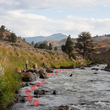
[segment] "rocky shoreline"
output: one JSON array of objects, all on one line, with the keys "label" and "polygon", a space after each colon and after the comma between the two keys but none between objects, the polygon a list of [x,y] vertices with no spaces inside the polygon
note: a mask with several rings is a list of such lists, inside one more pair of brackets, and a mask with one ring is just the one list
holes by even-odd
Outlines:
[{"label": "rocky shoreline", "polygon": [[[17,71],[20,75],[21,73],[23,83],[20,85],[23,87],[27,87],[31,85],[35,86],[33,85],[36,85],[31,82],[36,81],[37,76],[38,77],[42,79],[48,79],[49,77],[49,73],[52,74],[55,68],[56,69],[74,69],[74,66],[72,65],[65,67],[67,66],[61,66],[60,68],[56,67],[54,67],[50,68],[46,67],[44,63],[41,65],[44,67],[38,67],[37,64],[34,63],[32,67],[34,68],[32,69],[30,69],[26,68],[28,69],[23,69],[17,68]],[[34,91],[34,96],[35,94],[34,98],[38,98],[43,96],[42,95],[50,94],[51,95],[57,95],[60,93],[56,90],[51,91],[43,90],[44,89],[40,90],[36,89]],[[17,103],[23,103],[27,102],[26,96],[22,96],[19,94],[19,90],[16,90],[15,94],[16,92],[16,94],[14,102]],[[67,105],[62,105],[58,107],[58,110],[73,110]],[[75,75],[71,74],[70,77],[72,77]]]},{"label": "rocky shoreline", "polygon": [[[51,74],[54,70],[53,68],[49,68],[44,66],[42,67],[37,67],[37,66],[35,63],[33,67],[35,69],[26,69],[28,70],[22,69],[22,70],[17,68],[17,69],[20,75],[21,73],[22,77],[22,81],[23,79],[22,87],[27,87],[31,85],[36,85],[32,83],[32,81],[36,81],[37,76],[38,77],[44,79],[50,78],[49,77],[48,73],[50,72]],[[51,95],[58,95],[59,93],[57,90],[49,91],[41,89],[42,90],[35,89],[34,92],[34,98],[38,98],[42,97],[42,95],[50,94]],[[17,90],[16,92],[15,103],[24,103],[28,100],[26,100],[26,96],[23,96],[19,95],[19,91]],[[73,110],[67,105],[62,105],[58,107],[58,110]],[[98,68],[91,68],[91,70],[95,70],[98,71]],[[85,68],[81,66],[82,67],[77,67],[81,69],[85,69]],[[71,74],[70,77],[74,77],[74,74]],[[97,74],[96,72],[93,74]],[[71,68],[74,69],[74,68],[75,67]],[[108,66],[107,64],[107,66],[106,69]]]}]

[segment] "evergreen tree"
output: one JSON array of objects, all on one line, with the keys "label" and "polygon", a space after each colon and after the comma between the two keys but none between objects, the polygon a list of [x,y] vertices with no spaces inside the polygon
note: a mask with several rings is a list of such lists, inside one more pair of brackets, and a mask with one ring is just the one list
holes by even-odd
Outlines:
[{"label": "evergreen tree", "polygon": [[54,51],[58,50],[57,45],[55,48],[54,46]]},{"label": "evergreen tree", "polygon": [[34,48],[38,48],[38,44],[37,42],[34,46]]},{"label": "evergreen tree", "polygon": [[5,26],[3,24],[0,29],[3,33],[5,30]]},{"label": "evergreen tree", "polygon": [[15,33],[11,33],[11,35],[7,35],[9,43],[10,42],[11,42],[15,43],[17,39],[17,37],[16,37]]},{"label": "evergreen tree", "polygon": [[49,50],[53,50],[51,49],[53,48],[51,43],[49,43]]},{"label": "evergreen tree", "polygon": [[34,41],[32,41],[31,44],[34,45]]},{"label": "evergreen tree", "polygon": [[74,43],[71,38],[70,35],[69,35],[67,39],[66,44],[61,46],[62,51],[70,56],[69,57],[69,58],[73,57],[70,55],[73,55],[74,47]]},{"label": "evergreen tree", "polygon": [[89,57],[92,51],[94,51],[93,39],[92,41],[91,36],[92,35],[88,32],[83,32],[79,34],[77,40],[77,42],[75,48],[77,48],[77,50],[82,56],[83,54],[83,58],[88,57]]},{"label": "evergreen tree", "polygon": [[45,49],[47,49],[48,51],[49,48],[47,44],[45,43],[43,43],[39,45],[38,48]]},{"label": "evergreen tree", "polygon": [[25,41],[26,41],[24,37],[23,39]]}]

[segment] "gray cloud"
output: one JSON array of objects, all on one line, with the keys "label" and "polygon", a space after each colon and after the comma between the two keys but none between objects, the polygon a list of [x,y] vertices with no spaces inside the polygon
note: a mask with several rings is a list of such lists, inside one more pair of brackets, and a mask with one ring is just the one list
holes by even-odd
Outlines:
[{"label": "gray cloud", "polygon": [[93,36],[99,34],[107,34],[109,32],[110,26],[110,19],[99,19],[89,18],[91,19],[75,17],[71,15],[67,16],[67,17],[64,21],[63,19],[59,20],[56,20],[48,18],[44,16],[31,14],[21,14],[21,12],[19,11],[11,11],[6,15],[1,16],[0,23],[1,26],[2,24],[2,23],[8,28],[15,32],[18,36],[28,37],[40,35],[47,36],[55,33],[59,33],[59,32],[69,35],[70,33],[71,37],[77,37],[78,34],[83,31],[89,31],[92,35]]},{"label": "gray cloud", "polygon": [[22,12],[26,10],[32,10],[49,9],[57,7],[61,7],[73,8],[84,9],[89,7],[90,5],[91,7],[95,5],[109,6],[110,4],[110,0],[106,0],[106,2],[105,2],[102,0],[61,0],[18,0],[0,0],[0,25],[4,25],[8,28],[13,31],[19,36],[21,36],[20,35],[24,37],[41,35],[46,36],[56,33],[63,33],[67,35],[71,34],[72,37],[77,37],[78,34],[83,31],[89,31],[92,35],[93,36],[97,34],[106,34],[109,32],[110,26],[110,19],[98,19],[90,18],[90,19],[72,16],[72,15],[67,16],[65,19],[55,20],[44,16],[31,14],[23,14]]},{"label": "gray cloud", "polygon": [[57,7],[61,7],[62,5],[62,7],[73,8],[73,9],[75,8],[80,9],[87,8],[91,7],[92,9],[92,7],[97,5],[106,6],[110,6],[110,0],[105,0],[107,1],[101,0],[1,0],[0,2],[0,6],[2,9],[9,10],[38,10],[49,9]]}]

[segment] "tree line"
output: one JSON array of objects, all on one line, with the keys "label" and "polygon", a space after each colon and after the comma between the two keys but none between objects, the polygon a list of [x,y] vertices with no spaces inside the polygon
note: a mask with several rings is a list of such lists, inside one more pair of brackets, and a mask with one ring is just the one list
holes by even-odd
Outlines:
[{"label": "tree line", "polygon": [[31,44],[34,45],[34,48],[38,48],[42,49],[53,50],[55,51],[58,50],[57,46],[53,47],[52,43],[49,43],[49,45],[45,44],[47,43],[42,43],[38,45],[38,43],[34,44],[34,41],[32,41]]},{"label": "tree line", "polygon": [[76,56],[74,54],[74,48],[75,48],[77,52],[83,56],[83,58],[89,58],[90,60],[91,56],[91,54],[94,50],[95,52],[93,40],[91,38],[91,34],[88,32],[81,32],[78,36],[77,40],[76,38],[77,41],[74,45],[74,43],[71,38],[70,35],[68,37],[66,41],[65,45],[62,45],[61,48],[64,53],[68,54],[70,59],[71,59],[71,57],[75,59],[76,59]]},{"label": "tree line", "polygon": [[[94,46],[94,44],[90,33],[88,32],[80,32],[82,33],[78,34],[78,38],[76,40],[77,42],[75,43],[73,42],[70,35],[68,37],[65,44],[61,46],[61,50],[65,53],[68,54],[69,58],[72,59],[70,58],[76,59],[76,57],[74,53],[74,49],[80,54],[84,57],[83,58],[89,59],[93,59],[91,57],[91,53],[93,53],[95,51]],[[56,50],[59,48],[55,47],[53,48],[52,44],[50,43],[49,42],[49,46],[45,43],[41,43],[39,46],[37,42],[35,45],[33,40],[31,43],[33,46],[34,44],[34,48],[37,48],[51,50]]]}]

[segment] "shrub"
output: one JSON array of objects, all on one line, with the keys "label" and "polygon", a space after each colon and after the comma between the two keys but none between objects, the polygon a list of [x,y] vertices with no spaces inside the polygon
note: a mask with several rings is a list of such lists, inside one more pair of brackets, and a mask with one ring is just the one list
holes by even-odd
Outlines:
[{"label": "shrub", "polygon": [[10,42],[11,42],[15,43],[17,39],[17,37],[16,37],[15,33],[11,33],[11,35],[7,35],[9,43]]}]

